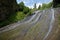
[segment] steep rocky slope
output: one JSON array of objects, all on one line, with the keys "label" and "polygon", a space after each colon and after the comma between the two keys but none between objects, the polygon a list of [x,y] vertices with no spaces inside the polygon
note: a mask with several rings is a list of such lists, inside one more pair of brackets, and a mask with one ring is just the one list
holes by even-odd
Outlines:
[{"label": "steep rocky slope", "polygon": [[60,8],[56,8],[54,9],[55,11],[54,10],[55,16],[55,21],[53,27],[53,28],[50,34],[46,40],[60,40]]}]

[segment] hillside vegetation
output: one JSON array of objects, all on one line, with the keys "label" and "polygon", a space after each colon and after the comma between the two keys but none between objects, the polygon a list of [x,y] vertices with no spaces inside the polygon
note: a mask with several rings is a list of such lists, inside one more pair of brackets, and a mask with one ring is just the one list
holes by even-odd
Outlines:
[{"label": "hillside vegetation", "polygon": [[[7,19],[0,22],[0,27],[2,27],[12,23],[14,23],[23,19],[26,17],[29,17],[27,16],[32,15],[33,12],[37,10],[42,10],[47,9],[52,7],[52,2],[51,2],[47,4],[42,4],[42,6],[38,5],[40,6],[37,8],[35,7],[37,6],[35,2],[34,7],[33,9],[32,9],[26,6],[25,5],[23,2],[19,2],[21,3],[15,5],[14,8],[13,7],[10,11],[11,11],[10,13],[12,14],[9,14],[9,17]],[[12,12],[12,11],[13,8],[15,10],[15,12]],[[7,4],[7,6],[8,6],[8,5]],[[6,8],[7,8],[7,7],[6,6]],[[15,9],[15,8],[16,8],[17,9]]]}]

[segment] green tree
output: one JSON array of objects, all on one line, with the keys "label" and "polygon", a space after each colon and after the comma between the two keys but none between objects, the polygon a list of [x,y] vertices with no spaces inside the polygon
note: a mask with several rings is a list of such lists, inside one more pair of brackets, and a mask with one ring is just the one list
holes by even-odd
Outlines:
[{"label": "green tree", "polygon": [[53,2],[51,2],[47,4],[42,4],[42,9],[41,7],[42,10],[47,9],[52,7]]},{"label": "green tree", "polygon": [[47,4],[47,8],[51,8],[53,4],[53,2],[51,2]]},{"label": "green tree", "polygon": [[41,5],[39,5],[38,10],[41,9]]},{"label": "green tree", "polygon": [[42,10],[47,8],[47,4],[42,4]]},{"label": "green tree", "polygon": [[26,14],[29,12],[29,8],[28,7],[24,7],[23,13],[24,12]]},{"label": "green tree", "polygon": [[23,11],[24,7],[25,6],[23,2],[20,2],[19,5],[20,11]]}]

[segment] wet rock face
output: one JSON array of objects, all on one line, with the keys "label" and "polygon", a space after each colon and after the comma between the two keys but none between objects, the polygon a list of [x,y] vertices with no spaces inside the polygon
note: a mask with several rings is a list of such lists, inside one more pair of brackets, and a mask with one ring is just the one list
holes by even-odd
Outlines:
[{"label": "wet rock face", "polygon": [[53,0],[53,7],[56,7],[59,3],[60,5],[60,0]]},{"label": "wet rock face", "polygon": [[17,7],[17,5],[16,0],[0,0],[0,21],[6,20],[10,15],[10,14],[15,13],[15,11]]}]

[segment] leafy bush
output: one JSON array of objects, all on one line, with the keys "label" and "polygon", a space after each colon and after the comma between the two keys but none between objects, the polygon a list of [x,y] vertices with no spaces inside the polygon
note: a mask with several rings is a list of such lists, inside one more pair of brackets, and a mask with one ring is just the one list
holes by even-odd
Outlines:
[{"label": "leafy bush", "polygon": [[18,4],[20,9],[20,11],[24,11],[23,10],[25,6],[23,2],[22,2]]},{"label": "leafy bush", "polygon": [[24,7],[23,13],[24,12],[26,14],[29,12],[29,8],[28,7]]},{"label": "leafy bush", "polygon": [[41,8],[41,6],[38,7],[38,11],[39,9],[42,10],[47,9],[52,7],[53,2],[51,2],[47,4],[43,3]]},{"label": "leafy bush", "polygon": [[16,18],[17,22],[18,20],[22,20],[25,16],[26,15],[22,12],[17,12]]},{"label": "leafy bush", "polygon": [[25,15],[23,12],[16,12],[16,14],[12,14],[8,19],[9,20],[7,20],[0,22],[0,28],[7,25],[18,21],[24,19]]},{"label": "leafy bush", "polygon": [[9,24],[16,22],[20,20],[24,19],[25,16],[30,15],[32,14],[30,13],[34,12],[29,9],[29,8],[25,6],[23,2],[21,2],[17,5],[19,5],[16,11],[16,13],[11,12],[11,15],[9,15],[8,19],[4,21],[0,22],[0,27],[2,27]]},{"label": "leafy bush", "polygon": [[0,23],[0,27],[2,27],[6,25],[10,24],[17,21],[14,19],[16,19],[15,15],[16,17],[16,13],[14,14],[13,12],[8,19],[4,21],[1,21]]}]

